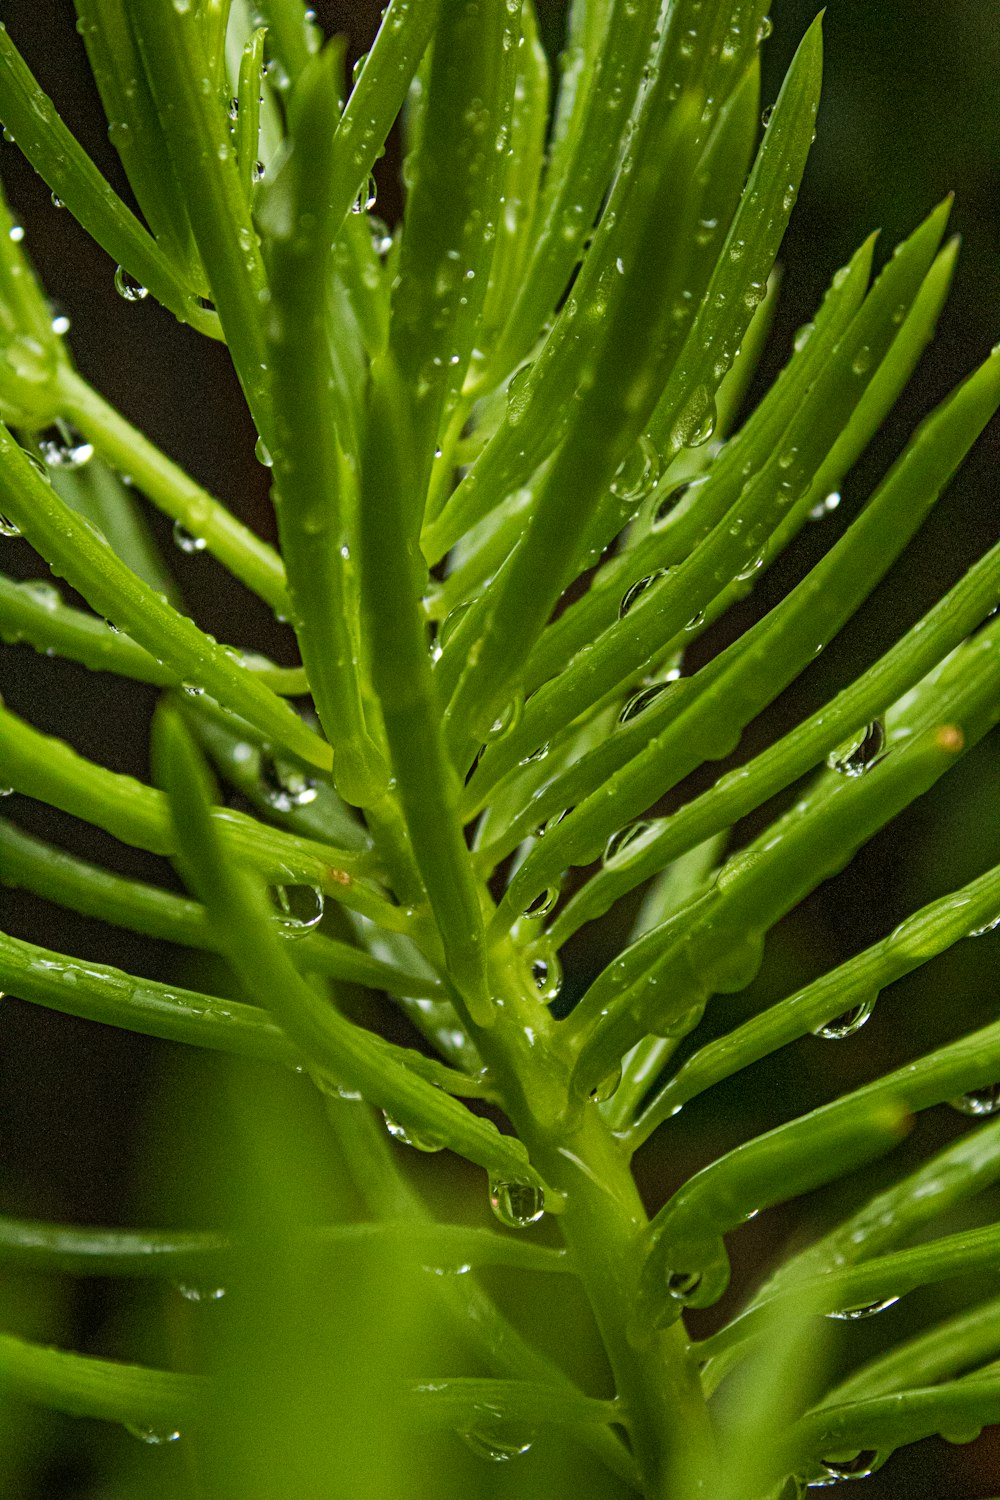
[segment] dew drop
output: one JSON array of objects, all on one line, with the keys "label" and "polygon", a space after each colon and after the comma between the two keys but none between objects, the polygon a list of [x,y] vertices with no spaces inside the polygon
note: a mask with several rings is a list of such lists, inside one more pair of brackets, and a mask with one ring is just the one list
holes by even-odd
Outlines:
[{"label": "dew drop", "polygon": [[[25,232],[23,226],[16,224],[9,229],[9,237],[12,242],[16,243],[20,243],[24,240]],[[4,138],[13,141],[13,136],[8,136],[8,132],[4,131]]]},{"label": "dew drop", "polygon": [[688,438],[685,446],[692,448],[699,448],[709,441],[715,431],[716,419],[716,412],[714,404],[710,404],[707,410]]},{"label": "dew drop", "polygon": [[667,492],[657,504],[652,520],[652,528],[656,530],[663,526],[684,497],[697,481],[692,481],[675,487]]},{"label": "dew drop", "polygon": [[878,762],[885,744],[885,727],[881,718],[876,718],[857,734],[837,748],[828,756],[827,764],[830,769],[849,777],[859,777]]},{"label": "dew drop", "polygon": [[653,684],[639,691],[628,700],[620,712],[618,721],[619,725],[624,725],[630,722],[646,711],[650,706],[661,698],[667,691],[675,686],[674,682],[667,681]]},{"label": "dew drop", "polygon": [[529,1452],[534,1440],[534,1430],[524,1427],[503,1424],[486,1426],[460,1432],[460,1436],[466,1444],[478,1457],[494,1463],[505,1462]]},{"label": "dew drop", "polygon": [[239,113],[239,102],[238,97],[234,96],[230,98],[227,111],[228,117],[231,121],[237,121]]},{"label": "dew drop", "polygon": [[602,862],[605,867],[616,868],[633,860],[659,831],[659,824],[644,820],[638,820],[620,829],[609,838],[603,853]]},{"label": "dew drop", "polygon": [[841,494],[837,491],[832,491],[809,510],[809,519],[814,522],[822,520],[825,516],[837,509],[841,502]]},{"label": "dew drop", "polygon": [[205,1284],[182,1282],[176,1282],[175,1286],[180,1295],[186,1300],[195,1303],[220,1301],[226,1294],[225,1286],[214,1284]]},{"label": "dew drop", "polygon": [[258,436],[255,445],[254,452],[258,462],[265,467],[270,469],[273,465],[273,459],[269,450],[264,442],[263,438]]},{"label": "dew drop", "polygon": [[841,1321],[858,1321],[877,1314],[895,1305],[900,1300],[898,1296],[889,1296],[861,1306],[831,1312],[826,1314],[828,1318]]},{"label": "dew drop", "polygon": [[187,530],[178,519],[174,521],[172,533],[174,543],[184,554],[194,554],[205,550],[207,543],[205,538],[194,534]]},{"label": "dew drop", "polygon": [[857,352],[852,362],[851,368],[853,373],[857,376],[861,376],[865,374],[870,367],[872,358],[871,349],[867,346],[862,346]]},{"label": "dew drop", "polygon": [[296,768],[278,760],[267,751],[261,754],[259,769],[259,779],[262,796],[269,806],[282,813],[289,813],[314,801],[318,793],[316,782]]},{"label": "dew drop", "polygon": [[815,1030],[813,1034],[818,1037],[829,1040],[838,1040],[847,1038],[855,1034],[870,1018],[874,1010],[876,999],[873,995],[829,1020]]},{"label": "dew drop", "polygon": [[549,885],[535,896],[534,901],[530,901],[520,914],[530,921],[535,921],[542,916],[547,916],[559,899],[559,885]]},{"label": "dew drop", "polygon": [[697,1293],[702,1281],[702,1273],[694,1271],[687,1272],[679,1271],[669,1272],[667,1279],[667,1290],[669,1295],[677,1301],[687,1301]]},{"label": "dew drop", "polygon": [[405,1125],[387,1112],[383,1111],[387,1131],[394,1140],[424,1153],[436,1153],[444,1148],[445,1142],[435,1135],[419,1131]]},{"label": "dew drop", "polygon": [[517,726],[523,712],[524,700],[522,694],[517,694],[504,708],[487,730],[484,737],[487,743],[493,743],[506,737]]},{"label": "dew drop", "polygon": [[541,1219],[544,1212],[544,1198],[542,1189],[528,1182],[495,1178],[490,1181],[490,1205],[494,1214],[501,1223],[510,1228],[525,1228]]},{"label": "dew drop", "polygon": [[809,1488],[828,1487],[842,1482],[867,1478],[873,1473],[878,1460],[877,1450],[862,1450],[852,1457],[844,1459],[821,1459],[819,1462],[826,1474],[823,1478],[809,1482]]},{"label": "dew drop", "polygon": [[553,953],[546,957],[536,957],[531,964],[531,974],[540,999],[547,1004],[552,1002],[558,995],[561,989],[563,980],[562,968],[556,955]]},{"label": "dew drop", "polygon": [[157,1427],[125,1423],[123,1425],[126,1431],[145,1444],[155,1446],[167,1444],[178,1440],[181,1434],[179,1429],[166,1427]]},{"label": "dew drop", "polygon": [[507,386],[507,400],[506,419],[509,426],[517,426],[523,417],[529,401],[528,388],[532,364],[528,363],[521,366],[511,377]]},{"label": "dew drop", "polygon": [[774,105],[772,104],[764,109],[761,116],[761,125],[766,129],[770,122],[774,112]]},{"label": "dew drop", "polygon": [[352,213],[359,214],[366,213],[375,207],[377,199],[377,188],[374,176],[370,172],[365,183],[360,189],[357,196],[352,205]]},{"label": "dew drop", "polygon": [[610,1073],[590,1092],[590,1099],[596,1103],[604,1103],[611,1099],[620,1085],[622,1078],[622,1069],[620,1065]]},{"label": "dew drop", "polygon": [[545,742],[538,747],[519,761],[519,765],[523,767],[540,761],[546,758],[549,753],[550,747],[549,743]]},{"label": "dew drop", "polygon": [[138,302],[144,300],[148,295],[148,289],[143,285],[120,265],[115,270],[114,281],[115,289],[122,298],[128,302]]},{"label": "dew drop", "polygon": [[757,35],[756,39],[758,44],[764,42],[772,35],[773,29],[773,24],[771,18],[765,15],[761,20],[758,26]]},{"label": "dew drop", "polygon": [[973,938],[984,936],[996,930],[1000,925],[1000,912],[997,915],[982,925],[970,930],[967,936]]},{"label": "dew drop", "polygon": [[357,83],[368,56],[367,51],[360,54],[352,67],[352,89]]},{"label": "dew drop", "polygon": [[322,919],[324,908],[324,895],[318,888],[307,885],[287,885],[280,884],[271,888],[275,906],[274,921],[279,930],[289,938],[303,937],[316,928]]},{"label": "dew drop", "polygon": [[701,610],[688,621],[684,627],[686,631],[691,631],[696,629],[705,623],[706,615],[705,610]]},{"label": "dew drop", "polygon": [[668,575],[669,569],[664,568],[655,571],[636,581],[631,585],[623,596],[619,606],[618,617],[621,621],[626,616],[642,595],[656,583]]},{"label": "dew drop", "polygon": [[0,513],[0,536],[8,538],[16,538],[21,536],[21,531],[18,525],[11,520],[4,514]]},{"label": "dew drop", "polygon": [[633,450],[620,466],[610,484],[611,493],[626,502],[638,502],[653,488],[659,476],[660,468],[660,457],[651,440],[644,435]]},{"label": "dew drop", "polygon": [[1000,1112],[1000,1081],[987,1086],[968,1091],[950,1102],[952,1107],[964,1115],[978,1117],[991,1116]]},{"label": "dew drop", "polygon": [[744,582],[748,581],[763,567],[765,559],[765,551],[762,550],[747,562],[742,569],[736,576],[737,581]]},{"label": "dew drop", "polygon": [[251,181],[254,185],[258,184],[263,180],[266,170],[264,163],[259,159],[255,161],[251,171]]}]

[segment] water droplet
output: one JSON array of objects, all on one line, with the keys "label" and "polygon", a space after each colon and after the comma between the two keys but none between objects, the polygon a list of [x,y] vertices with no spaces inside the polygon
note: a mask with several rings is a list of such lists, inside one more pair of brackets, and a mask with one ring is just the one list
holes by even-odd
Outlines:
[{"label": "water droplet", "polygon": [[213,1302],[221,1300],[226,1294],[225,1286],[214,1284],[203,1284],[183,1282],[176,1282],[176,1289],[185,1300],[192,1302]]},{"label": "water droplet", "polygon": [[176,546],[183,552],[187,554],[193,554],[205,550],[207,543],[205,538],[193,534],[186,529],[179,520],[175,520],[172,531],[173,540]]},{"label": "water droplet", "polygon": [[487,730],[484,737],[487,743],[493,743],[507,736],[516,726],[520,720],[525,702],[522,694],[518,693],[504,708]]},{"label": "water droplet", "polygon": [[611,493],[626,502],[638,502],[651,490],[659,477],[660,459],[658,452],[648,437],[644,435],[616,472],[610,484]]},{"label": "water droplet", "polygon": [[669,490],[657,504],[652,520],[652,526],[654,530],[659,529],[664,524],[681,501],[696,484],[704,484],[704,480],[683,483]]},{"label": "water droplet", "polygon": [[255,161],[251,171],[251,182],[255,185],[261,182],[265,175],[266,170],[265,165],[260,159]]},{"label": "water droplet", "polygon": [[148,295],[148,289],[143,285],[120,265],[115,269],[114,282],[116,290],[123,299],[129,302],[136,302],[144,300]]},{"label": "water droplet", "polygon": [[848,1038],[857,1032],[871,1018],[876,1002],[876,996],[871,996],[834,1017],[816,1029],[813,1034],[818,1037],[830,1040],[838,1040]]},{"label": "water droplet", "polygon": [[165,1427],[155,1427],[125,1423],[123,1425],[126,1431],[143,1443],[150,1445],[162,1445],[176,1441],[181,1437],[180,1429]]},{"label": "water droplet", "polygon": [[809,512],[809,520],[814,521],[819,521],[838,507],[841,502],[841,494],[837,491],[833,491],[811,508]]},{"label": "water droplet", "polygon": [[366,213],[374,208],[377,200],[377,188],[374,176],[370,172],[365,183],[360,189],[350,211],[356,214]]},{"label": "water droplet", "polygon": [[549,754],[550,746],[548,742],[545,742],[519,761],[519,766],[524,766],[541,761]]},{"label": "water droplet", "polygon": [[623,620],[643,594],[657,582],[668,575],[669,569],[662,568],[638,580],[631,585],[621,599],[618,612],[618,618]]},{"label": "water droplet", "polygon": [[444,1148],[445,1142],[437,1136],[406,1126],[387,1112],[383,1113],[388,1133],[394,1140],[425,1153],[436,1153]]},{"label": "water droplet", "polygon": [[846,1481],[867,1478],[873,1473],[878,1460],[877,1450],[862,1450],[852,1457],[843,1459],[820,1459],[820,1465],[825,1471],[825,1477],[809,1482],[808,1488],[827,1487]]},{"label": "water droplet", "polygon": [[707,443],[714,433],[716,421],[716,410],[712,402],[688,438],[685,445],[689,448],[697,448]]},{"label": "water droplet", "polygon": [[705,623],[706,615],[705,610],[701,610],[689,620],[684,627],[686,631],[691,631],[696,629]]},{"label": "water droplet", "polygon": [[847,1321],[857,1321],[877,1314],[895,1305],[901,1299],[897,1296],[889,1296],[861,1306],[830,1312],[826,1316],[834,1320]]},{"label": "water droplet", "polygon": [[285,885],[280,884],[271,888],[275,907],[274,921],[279,930],[287,936],[293,938],[303,937],[318,926],[323,916],[324,906],[324,895],[318,888],[307,885]]},{"label": "water droplet", "polygon": [[352,89],[357,83],[368,56],[367,50],[359,55],[352,67]]},{"label": "water droplet", "polygon": [[611,1099],[620,1085],[622,1078],[622,1067],[619,1065],[603,1079],[590,1093],[590,1099],[596,1103],[604,1103]]},{"label": "water droplet", "polygon": [[870,348],[867,346],[862,346],[857,352],[852,362],[851,368],[853,373],[858,376],[865,374],[870,367],[872,357]]},{"label": "water droplet", "polygon": [[563,980],[562,967],[554,952],[545,957],[536,957],[531,964],[531,972],[539,998],[548,1004],[555,999],[561,990]]},{"label": "water droplet", "polygon": [[498,1424],[462,1431],[460,1435],[469,1448],[479,1457],[491,1462],[505,1462],[529,1452],[534,1440],[534,1433],[532,1429],[511,1424]]},{"label": "water droplet", "polygon": [[277,760],[268,752],[263,752],[260,759],[259,778],[262,795],[269,806],[282,813],[289,813],[314,801],[318,793],[316,782],[294,766]]},{"label": "water droplet", "polygon": [[53,585],[41,580],[33,580],[21,585],[23,592],[27,595],[36,603],[48,610],[55,610],[62,602],[61,596],[58,589]]},{"label": "water droplet", "polygon": [[756,39],[758,44],[764,42],[772,35],[773,29],[773,24],[770,17],[765,15],[761,20],[758,26],[757,35]]},{"label": "water droplet", "polygon": [[532,364],[528,363],[521,366],[510,378],[507,388],[507,405],[506,418],[509,426],[516,426],[522,419],[529,400],[528,388]]},{"label": "water droplet", "polygon": [[19,526],[2,513],[0,513],[0,536],[11,538],[16,538],[21,536],[21,531]]},{"label": "water droplet", "polygon": [[659,823],[642,820],[638,820],[620,829],[609,838],[603,852],[602,861],[605,867],[616,868],[629,862],[637,856],[659,832]]},{"label": "water droplet", "polygon": [[864,729],[833,751],[826,761],[830,769],[850,777],[857,777],[863,774],[878,762],[885,744],[885,730],[883,721],[879,718],[869,723]]},{"label": "water droplet", "polygon": [[239,102],[238,97],[234,96],[230,98],[227,111],[228,117],[231,121],[237,121],[239,113]]},{"label": "water droplet", "polygon": [[[9,234],[10,240],[15,243],[21,243],[25,236],[25,231],[22,225],[15,224],[10,227]],[[5,138],[13,141],[13,137],[8,135],[6,131],[4,133]]]},{"label": "water droplet", "polygon": [[677,1271],[669,1273],[667,1280],[667,1290],[669,1295],[677,1301],[687,1301],[697,1293],[702,1281],[702,1273],[695,1271],[686,1272]]},{"label": "water droplet", "polygon": [[189,696],[194,697],[198,697],[203,695],[205,690],[202,686],[189,682],[184,682],[182,685],[182,691]]},{"label": "water droplet", "polygon": [[651,705],[663,697],[668,690],[675,687],[675,681],[664,681],[644,688],[635,694],[626,702],[619,715],[618,724],[624,725],[630,722],[646,711]]},{"label": "water droplet", "polygon": [[775,106],[772,104],[765,108],[761,116],[761,123],[763,128],[767,128],[773,115]]},{"label": "water droplet", "polygon": [[530,921],[534,921],[540,916],[547,916],[559,899],[559,885],[549,885],[535,896],[534,901],[530,901],[521,914]]},{"label": "water droplet", "polygon": [[747,562],[742,569],[736,576],[737,581],[743,582],[748,581],[763,567],[765,559],[765,550],[762,550]]},{"label": "water droplet", "polygon": [[953,1108],[968,1116],[981,1117],[994,1115],[1000,1112],[1000,1081],[990,1085],[969,1091],[950,1102]]},{"label": "water droplet", "polygon": [[524,1228],[540,1220],[544,1212],[544,1198],[542,1189],[528,1182],[516,1180],[490,1179],[490,1207],[501,1223],[510,1228]]},{"label": "water droplet", "polygon": [[254,452],[258,462],[265,467],[270,468],[273,466],[273,459],[263,439],[258,436],[255,445]]},{"label": "water droplet", "polygon": [[975,938],[983,936],[995,931],[1000,925],[1000,912],[997,915],[982,925],[970,930],[967,935],[971,938]]},{"label": "water droplet", "polygon": [[50,325],[52,331],[56,336],[60,337],[64,336],[68,333],[71,326],[71,321],[68,315],[60,309],[54,307]]}]

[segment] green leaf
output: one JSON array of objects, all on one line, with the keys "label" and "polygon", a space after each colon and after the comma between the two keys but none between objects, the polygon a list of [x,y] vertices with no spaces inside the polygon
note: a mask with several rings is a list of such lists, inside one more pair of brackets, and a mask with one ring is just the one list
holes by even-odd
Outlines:
[{"label": "green leaf", "polygon": [[74,1416],[84,1416],[118,1422],[139,1430],[173,1434],[178,1425],[196,1413],[199,1398],[206,1385],[202,1377],[78,1354],[30,1342],[12,1334],[0,1333],[0,1384],[19,1399],[47,1406]]},{"label": "green leaf", "polygon": [[496,1423],[540,1423],[572,1426],[584,1423],[615,1423],[627,1420],[627,1412],[615,1401],[601,1400],[573,1394],[564,1388],[526,1381],[466,1377],[410,1381],[401,1417],[423,1430],[446,1429],[475,1433],[484,1429],[486,1442]]},{"label": "green leaf", "polygon": [[210,334],[217,327],[216,320],[198,306],[196,293],[105,180],[58,115],[50,99],[39,86],[3,28],[0,32],[0,110],[6,127],[36,171],[91,237],[119,264],[180,320]]},{"label": "green leaf", "polygon": [[332,761],[329,746],[303,724],[294,711],[192,623],[177,612],[116,557],[104,539],[68,508],[40,477],[4,426],[0,426],[0,506],[54,570],[82,594],[97,614],[110,619],[157,658],[168,664],[182,681],[207,692],[257,726],[262,733],[312,765],[327,769]]},{"label": "green leaf", "polygon": [[339,66],[340,49],[333,45],[312,61],[296,88],[295,132],[291,149],[263,199],[261,214],[266,229],[271,298],[267,335],[274,422],[272,448],[276,485],[276,510],[300,649],[322,723],[333,745],[334,778],[341,796],[359,806],[368,805],[384,794],[389,775],[365,718],[360,677],[360,650],[352,608],[355,566],[349,555],[354,536],[356,460],[342,426],[334,393],[328,340],[334,336],[327,296],[330,268],[330,218],[316,212],[332,170],[332,141],[339,112],[333,73]]},{"label": "green leaf", "polygon": [[826,1395],[822,1404],[835,1406],[916,1386],[926,1386],[975,1367],[1000,1354],[1000,1323],[997,1319],[995,1298],[990,1297],[987,1301],[931,1327],[862,1365]]},{"label": "green leaf", "polygon": [[[211,813],[205,768],[177,713],[164,706],[154,725],[156,766],[169,791],[174,824],[183,834],[178,862],[187,880],[204,901],[219,942],[233,967],[252,993],[259,993],[274,1010],[287,1036],[315,1067],[345,1089],[356,1090],[398,1120],[410,1134],[447,1145],[502,1180],[545,1190],[545,1185],[528,1160],[527,1150],[518,1138],[502,1136],[493,1123],[475,1115],[401,1064],[398,1049],[391,1048],[379,1037],[350,1024],[299,976],[269,924],[262,891],[243,870],[226,859]],[[558,1210],[559,1197],[549,1191],[548,1207]]]},{"label": "green leaf", "polygon": [[932,959],[1000,915],[1000,871],[1000,866],[912,915],[883,940],[692,1055],[649,1104],[628,1134],[631,1142],[638,1145],[662,1122],[702,1091],[781,1047],[857,1009],[869,1010],[879,993],[899,978]]}]

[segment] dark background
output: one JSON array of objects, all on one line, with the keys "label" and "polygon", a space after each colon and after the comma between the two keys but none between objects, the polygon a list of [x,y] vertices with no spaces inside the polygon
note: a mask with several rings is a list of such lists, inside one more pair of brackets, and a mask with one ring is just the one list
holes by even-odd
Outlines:
[{"label": "dark background", "polygon": [[[998,20],[994,0],[831,0],[825,19],[826,81],[816,144],[782,255],[785,276],[772,340],[754,390],[759,393],[787,356],[793,330],[810,316],[832,273],[872,228],[881,227],[880,261],[949,190],[957,194],[951,224],[964,240],[956,282],[936,339],[881,434],[846,483],[841,510],[800,539],[739,620],[774,602],[845,525],[916,423],[1000,338]],[[266,536],[273,537],[265,471],[253,460],[254,433],[223,351],[178,325],[151,301],[129,306],[113,292],[113,268],[9,145],[1,145],[0,173],[48,292],[72,319],[71,344],[81,371],[161,446]],[[137,1188],[136,1158],[161,1146],[145,1107],[174,1049],[7,1000],[0,1012],[0,1206],[10,1212],[88,1222],[121,1222],[123,1203],[149,1221],[149,1190]],[[728,1018],[777,998],[882,935],[917,905],[976,875],[1000,857],[1000,775],[996,733],[772,934],[763,973],[747,993],[726,1000]],[[809,1039],[688,1109],[672,1129],[670,1155],[654,1140],[639,1164],[652,1202],[659,1202],[681,1177],[751,1131],[838,1092],[996,1014],[999,933],[958,948],[886,993],[864,1033],[837,1046]],[[750,734],[748,749],[773,737],[851,678],[913,622],[998,536],[996,422],[903,559],[837,642]],[[145,777],[151,692],[16,647],[0,656],[0,688],[10,707],[107,766]],[[7,0],[2,19],[65,117],[118,190],[129,195],[93,94],[69,0]],[[184,956],[0,888],[4,928],[34,941],[160,979],[183,980]],[[1000,1447],[988,1438],[966,1448],[931,1441],[899,1453],[864,1489],[868,1496],[971,1500],[1000,1492]],[[293,659],[292,643],[261,606],[206,557],[183,557],[170,545],[169,524],[150,510],[152,529],[176,567],[192,614],[219,637]],[[3,812],[64,846],[145,878],[170,880],[166,866],[64,816],[15,797]],[[759,1278],[762,1266],[803,1220],[799,1204],[792,1212],[769,1214],[732,1237],[737,1289]],[[774,33],[764,53],[764,102],[769,103],[814,8],[810,0],[774,0]],[[968,1127],[945,1109],[929,1112],[893,1163],[870,1176],[888,1176]],[[354,54],[366,47],[377,19],[377,5],[342,0],[317,6],[326,30],[347,30]],[[571,948],[566,985],[580,989],[622,935],[610,929]],[[903,1327],[970,1299],[973,1288],[957,1283],[882,1316]],[[86,1476],[69,1456],[38,1469],[38,1495],[91,1496]],[[73,1310],[79,1347],[97,1346],[110,1314],[100,1289],[81,1294]],[[391,220],[399,209],[398,154],[391,148],[379,170],[379,213]],[[25,544],[5,540],[2,567],[17,577],[45,573]],[[877,1321],[844,1332],[844,1360],[879,1347]],[[853,1201],[850,1183],[804,1206],[810,1223]],[[561,0],[540,0],[546,42],[559,49]],[[74,1432],[56,1423],[45,1441],[72,1454]],[[975,1212],[998,1217],[997,1196]]]}]

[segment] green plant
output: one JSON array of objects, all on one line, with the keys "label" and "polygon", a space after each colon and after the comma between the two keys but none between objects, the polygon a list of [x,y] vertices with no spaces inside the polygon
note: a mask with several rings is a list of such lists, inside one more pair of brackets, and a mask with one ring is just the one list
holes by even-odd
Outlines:
[{"label": "green plant", "polygon": [[[134,429],[78,374],[5,210],[0,210],[0,512],[90,609],[67,604],[50,583],[0,581],[2,636],[163,689],[152,727],[152,787],[101,767],[0,709],[0,782],[176,864],[190,895],[113,874],[0,822],[2,880],[112,923],[226,960],[240,999],[212,966],[199,989],[177,989],[0,935],[0,986],[21,999],[238,1058],[227,1084],[239,1129],[254,1145],[213,1230],[112,1231],[0,1219],[0,1256],[35,1272],[171,1279],[230,1292],[217,1324],[174,1352],[175,1374],[0,1334],[0,1381],[26,1399],[168,1437],[183,1429],[198,1465],[107,1494],[469,1494],[453,1432],[491,1459],[516,1458],[540,1431],[545,1469],[481,1469],[481,1484],[515,1492],[775,1497],[865,1474],[928,1433],[966,1438],[1000,1416],[1000,1334],[994,1301],[966,1305],[829,1384],[818,1316],[872,1313],[915,1288],[997,1272],[1000,1227],[953,1214],[1000,1175],[1000,1121],[977,1125],[833,1222],[704,1338],[688,1333],[684,1312],[716,1304],[730,1280],[724,1236],[755,1213],[853,1174],[900,1143],[915,1113],[951,1101],[978,1117],[1000,1104],[1000,1023],[987,1023],[711,1159],[647,1216],[632,1174],[633,1152],[696,1096],[806,1034],[851,1035],[888,984],[998,921],[1000,866],[916,911],[881,941],[758,1013],[733,1017],[727,999],[754,981],[771,928],[990,732],[1000,715],[1000,545],[857,679],[766,748],[697,783],[685,778],[737,755],[744,730],[844,626],[902,552],[1000,402],[996,353],[928,417],[862,511],[793,589],[698,670],[682,676],[684,654],[833,499],[909,376],[933,330],[956,258],[942,204],[870,282],[873,238],[839,272],[776,382],[738,421],[772,310],[770,278],[808,154],[819,96],[820,21],[806,32],[760,140],[758,48],[770,27],[759,0],[573,1],[554,113],[531,0],[393,0],[354,84],[297,0],[76,0],[80,30],[143,224],[100,177],[0,29],[0,117],[48,186],[111,257],[125,298],[153,297],[204,336],[225,340],[273,475],[280,557]],[[205,549],[296,630],[302,666],[290,668],[216,642],[185,615],[130,486],[173,518],[182,550]],[[510,1235],[429,1208],[376,1116],[396,1139],[426,1153],[447,1147],[488,1174],[490,1203]],[[572,1007],[560,1003],[560,949],[644,886],[633,932]],[[370,172],[405,104],[407,210],[393,235],[371,218]],[[582,1288],[551,1321],[600,1357],[539,1347],[528,1311],[531,1274]],[[757,834],[724,857],[733,825],[791,789]],[[224,806],[209,764],[250,810]],[[299,1099],[315,1083],[325,1134]],[[388,1039],[395,1006],[410,1045]]]}]

